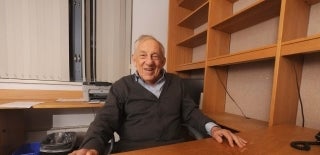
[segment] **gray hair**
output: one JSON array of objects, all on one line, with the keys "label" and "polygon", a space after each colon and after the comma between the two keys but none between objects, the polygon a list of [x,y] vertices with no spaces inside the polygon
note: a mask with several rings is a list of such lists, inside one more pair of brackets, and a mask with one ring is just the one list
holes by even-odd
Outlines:
[{"label": "gray hair", "polygon": [[163,44],[154,37],[150,35],[142,35],[138,37],[138,38],[134,43],[134,53],[135,53],[137,49],[140,44],[141,43],[145,41],[145,40],[149,40],[150,39],[155,41],[159,44],[160,48],[160,51],[163,57],[165,57],[165,52]]}]

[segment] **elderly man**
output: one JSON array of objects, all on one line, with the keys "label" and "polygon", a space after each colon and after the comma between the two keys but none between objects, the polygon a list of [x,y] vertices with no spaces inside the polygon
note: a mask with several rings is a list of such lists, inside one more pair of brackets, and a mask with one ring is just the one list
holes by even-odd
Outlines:
[{"label": "elderly man", "polygon": [[242,147],[246,146],[246,141],[234,134],[228,130],[220,128],[213,120],[202,114],[193,101],[187,94],[185,90],[181,79],[174,74],[166,73],[163,67],[166,62],[163,45],[154,37],[147,35],[141,35],[135,43],[132,59],[137,70],[135,74],[126,76],[115,82],[110,90],[106,103],[96,116],[88,130],[84,140],[79,149],[71,153],[73,155],[95,155],[104,153],[106,145],[113,135],[115,131],[120,135],[120,141],[115,144],[114,151],[118,152],[176,143],[184,141],[181,132],[181,124],[186,123],[202,132],[210,135],[216,140],[221,143],[224,136],[232,148],[235,145]]}]

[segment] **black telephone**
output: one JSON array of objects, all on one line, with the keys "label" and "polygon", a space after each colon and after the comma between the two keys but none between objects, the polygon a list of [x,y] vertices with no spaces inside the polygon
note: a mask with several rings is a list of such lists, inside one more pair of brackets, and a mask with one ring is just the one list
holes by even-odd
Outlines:
[{"label": "black telephone", "polygon": [[315,135],[316,141],[294,141],[290,143],[291,146],[296,149],[300,150],[309,151],[311,149],[310,145],[320,145],[320,132],[319,132]]},{"label": "black telephone", "polygon": [[76,132],[55,132],[57,133],[52,133],[47,135],[43,141],[41,142],[40,151],[42,153],[66,153],[70,152],[74,148],[77,137],[76,136]]}]

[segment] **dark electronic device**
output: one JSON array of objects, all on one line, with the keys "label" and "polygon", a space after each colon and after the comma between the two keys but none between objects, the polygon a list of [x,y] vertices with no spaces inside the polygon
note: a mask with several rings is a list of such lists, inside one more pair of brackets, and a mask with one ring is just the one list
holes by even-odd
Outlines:
[{"label": "dark electronic device", "polygon": [[40,152],[43,154],[66,154],[72,151],[74,148],[76,141],[77,137],[76,136],[76,132],[55,132],[57,133],[52,133],[47,135],[40,145]]},{"label": "dark electronic device", "polygon": [[108,94],[111,87],[111,83],[107,82],[83,82],[83,94],[85,101],[105,101],[107,97],[107,93]]},{"label": "dark electronic device", "polygon": [[320,132],[317,132],[319,133],[315,135],[316,141],[294,141],[290,143],[291,146],[296,149],[300,150],[309,151],[311,149],[310,145],[320,145]]}]

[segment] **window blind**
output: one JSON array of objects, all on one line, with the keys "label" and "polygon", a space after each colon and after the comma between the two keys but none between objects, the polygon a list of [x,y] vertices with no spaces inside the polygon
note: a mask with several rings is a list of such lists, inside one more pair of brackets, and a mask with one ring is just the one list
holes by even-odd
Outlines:
[{"label": "window blind", "polygon": [[58,81],[69,81],[69,32],[68,9],[68,0],[0,0],[0,78],[21,79],[49,80]]},{"label": "window blind", "polygon": [[96,68],[97,74],[97,81],[104,81],[113,82],[121,77],[130,73],[130,68],[129,68],[131,52],[131,14],[132,0],[97,0],[97,5],[96,38],[96,51],[97,53],[96,58],[97,64]]}]

